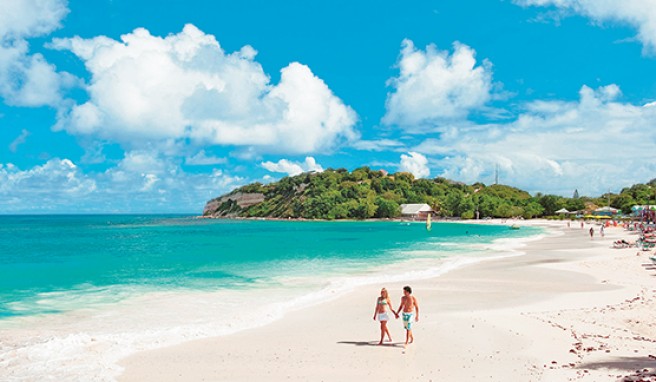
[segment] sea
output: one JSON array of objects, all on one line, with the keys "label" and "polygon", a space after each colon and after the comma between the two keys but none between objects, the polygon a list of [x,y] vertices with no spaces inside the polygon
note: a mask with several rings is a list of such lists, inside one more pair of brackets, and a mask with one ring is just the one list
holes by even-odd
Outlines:
[{"label": "sea", "polygon": [[519,230],[511,230],[508,225],[475,224],[434,222],[430,230],[421,222],[380,221],[292,221],[203,219],[182,215],[57,215],[53,216],[0,216],[0,381],[44,380],[44,375],[55,381],[115,381],[121,370],[117,361],[133,353],[206,337],[224,335],[270,323],[295,310],[334,299],[356,288],[371,288],[373,295],[389,282],[404,282],[435,277],[464,265],[496,257],[520,255],[523,243],[543,236],[541,228],[524,226]]}]

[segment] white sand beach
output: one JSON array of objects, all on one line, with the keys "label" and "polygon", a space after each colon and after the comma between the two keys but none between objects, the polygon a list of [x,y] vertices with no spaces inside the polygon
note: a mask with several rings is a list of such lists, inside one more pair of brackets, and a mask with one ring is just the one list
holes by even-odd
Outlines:
[{"label": "white sand beach", "polygon": [[378,347],[379,324],[371,319],[380,287],[387,287],[396,309],[400,300],[403,283],[366,286],[327,303],[288,313],[283,319],[262,327],[227,336],[197,340],[170,347],[138,353],[120,362],[125,369],[119,381],[336,381],[349,380],[372,381],[460,381],[466,379],[497,381],[579,381],[656,380],[656,328],[651,324],[656,310],[655,270],[644,265],[650,263],[647,254],[635,248],[612,249],[612,242],[619,238],[635,240],[634,236],[620,228],[606,228],[606,238],[589,238],[587,229],[569,228],[562,222],[551,223],[530,221],[522,224],[548,224],[556,235],[531,243],[521,249],[526,255],[486,261],[462,268],[433,279],[409,283],[420,303],[420,320],[415,326],[415,342],[404,349],[404,333],[401,320],[391,321],[390,326],[394,343]]}]

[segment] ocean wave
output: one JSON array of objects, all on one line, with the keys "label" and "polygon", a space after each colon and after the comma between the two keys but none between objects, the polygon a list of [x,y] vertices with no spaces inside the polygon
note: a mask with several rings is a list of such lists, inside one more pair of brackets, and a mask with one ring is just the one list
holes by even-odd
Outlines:
[{"label": "ocean wave", "polygon": [[[316,259],[306,259],[302,261],[282,261],[274,264],[290,271],[283,274],[262,272],[259,278],[252,278],[247,274],[230,274],[244,279],[248,288],[217,289],[212,291],[183,288],[163,290],[154,287],[131,285],[101,287],[90,285],[80,285],[72,290],[41,293],[30,299],[10,304],[12,309],[29,311],[37,309],[63,311],[57,315],[20,317],[1,321],[3,329],[0,333],[0,381],[17,381],[40,379],[46,375],[56,381],[114,381],[121,372],[118,361],[136,352],[178,344],[190,340],[225,335],[265,325],[280,319],[290,312],[335,299],[363,286],[430,279],[470,264],[497,258],[522,255],[521,249],[527,242],[540,239],[540,234],[529,237],[504,238],[485,243],[472,239],[435,241],[405,250],[390,250],[388,259],[373,267],[368,259],[351,259],[329,269],[323,269],[326,263]],[[209,267],[195,271],[200,278],[224,271]]]}]

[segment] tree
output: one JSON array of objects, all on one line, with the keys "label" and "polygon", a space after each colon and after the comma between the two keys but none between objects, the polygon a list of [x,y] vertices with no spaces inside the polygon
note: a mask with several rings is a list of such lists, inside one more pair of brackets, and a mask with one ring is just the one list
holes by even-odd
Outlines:
[{"label": "tree", "polygon": [[[475,205],[470,195],[462,198],[459,205],[457,209],[458,213],[461,217],[469,219],[473,218],[475,214],[474,209],[475,211]],[[467,217],[464,216],[466,215]]]},{"label": "tree", "polygon": [[498,205],[494,212],[494,216],[496,217],[505,218],[509,218],[513,216],[512,206],[507,202],[504,201]]},{"label": "tree", "polygon": [[379,196],[376,199],[377,210],[376,211],[375,217],[380,218],[394,218],[400,216],[400,205],[393,200],[389,200]]},{"label": "tree", "polygon": [[539,198],[539,203],[544,209],[544,214],[548,216],[554,215],[556,211],[562,208],[562,199],[564,198],[554,195],[545,195]]},{"label": "tree", "polygon": [[474,218],[474,211],[468,210],[460,214],[461,218],[466,219],[470,219]]},{"label": "tree", "polygon": [[575,211],[580,211],[585,209],[585,202],[582,198],[579,198],[575,199],[569,199],[565,201],[565,206],[563,207],[570,211],[574,212]]},{"label": "tree", "polygon": [[540,216],[542,215],[544,211],[544,207],[542,205],[535,201],[530,201],[524,208],[524,210],[522,216],[525,218],[531,218],[535,217]]},{"label": "tree", "polygon": [[604,198],[582,196],[575,199],[552,195],[537,194],[533,197],[526,192],[513,187],[502,185],[485,186],[482,182],[468,185],[443,178],[429,179],[415,179],[411,173],[399,172],[391,176],[385,176],[379,171],[372,171],[366,166],[350,172],[344,169],[329,169],[321,173],[307,173],[283,178],[270,184],[253,183],[236,189],[226,195],[233,197],[238,194],[262,193],[265,201],[244,208],[233,198],[224,198],[224,202],[218,203],[219,198],[212,199],[208,215],[222,216],[273,217],[303,217],[313,219],[335,219],[352,218],[363,219],[373,217],[383,218],[399,216],[401,203],[426,203],[443,216],[475,217],[477,209],[481,216],[504,217],[521,216],[528,218],[545,215],[552,215],[563,206],[571,211],[590,209],[597,205],[606,205],[609,199],[612,206],[628,214],[634,204],[652,204],[656,194],[656,178],[645,184],[638,184],[623,188],[619,194],[606,194]]}]

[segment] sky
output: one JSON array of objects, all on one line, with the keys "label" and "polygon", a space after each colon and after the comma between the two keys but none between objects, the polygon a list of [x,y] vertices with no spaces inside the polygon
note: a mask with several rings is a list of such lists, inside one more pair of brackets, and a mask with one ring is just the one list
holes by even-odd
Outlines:
[{"label": "sky", "polygon": [[656,178],[656,0],[565,0],[319,1],[81,0],[0,0],[0,214],[37,213],[200,213],[206,201],[252,181],[266,183],[306,171],[367,166],[392,172],[409,171],[419,178],[444,177],[463,182],[493,184],[498,166],[500,182],[529,191],[571,196],[576,188],[581,195],[595,196]]}]

